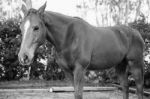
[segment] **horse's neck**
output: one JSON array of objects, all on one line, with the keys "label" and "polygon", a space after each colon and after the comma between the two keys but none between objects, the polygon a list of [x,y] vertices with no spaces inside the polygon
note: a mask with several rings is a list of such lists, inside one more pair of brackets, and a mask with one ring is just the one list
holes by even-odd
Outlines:
[{"label": "horse's neck", "polygon": [[59,51],[63,48],[61,48],[65,38],[66,34],[66,32],[68,28],[69,23],[73,20],[71,19],[73,18],[69,17],[59,14],[51,12],[46,12],[44,18],[45,23],[48,31],[47,34],[47,39],[52,43],[53,43],[56,48],[57,51]]}]

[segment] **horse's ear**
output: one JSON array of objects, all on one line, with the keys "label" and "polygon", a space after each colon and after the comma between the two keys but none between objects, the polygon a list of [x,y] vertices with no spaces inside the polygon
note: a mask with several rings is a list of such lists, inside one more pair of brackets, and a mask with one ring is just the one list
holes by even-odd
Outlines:
[{"label": "horse's ear", "polygon": [[41,6],[38,10],[39,13],[44,13],[47,3],[46,1],[43,6]]},{"label": "horse's ear", "polygon": [[25,17],[25,15],[26,15],[28,11],[27,7],[23,4],[21,9]]}]

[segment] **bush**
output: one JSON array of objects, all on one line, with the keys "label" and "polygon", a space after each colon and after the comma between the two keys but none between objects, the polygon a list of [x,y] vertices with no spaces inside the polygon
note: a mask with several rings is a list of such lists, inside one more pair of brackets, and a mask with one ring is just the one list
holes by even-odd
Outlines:
[{"label": "bush", "polygon": [[19,37],[20,35],[19,22],[15,21],[17,20],[11,19],[5,22],[1,22],[0,25],[0,41],[1,39],[0,46],[0,63],[3,67],[4,68],[3,72],[4,74],[3,79],[8,80],[19,79],[21,75],[17,75],[21,73],[20,68],[20,67],[17,57],[19,55],[17,55],[20,44],[20,37]]},{"label": "bush", "polygon": [[150,40],[150,25],[148,22],[147,24],[144,16],[142,16],[142,18],[138,20],[133,21],[135,22],[129,23],[129,27],[130,26],[135,29],[139,31],[141,34],[145,42],[146,38],[148,40]]}]

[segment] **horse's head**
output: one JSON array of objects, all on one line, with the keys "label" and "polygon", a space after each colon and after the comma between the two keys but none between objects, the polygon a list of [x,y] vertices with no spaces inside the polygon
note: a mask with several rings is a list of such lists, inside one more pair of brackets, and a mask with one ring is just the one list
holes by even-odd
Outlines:
[{"label": "horse's head", "polygon": [[42,20],[42,16],[44,13],[46,5],[46,3],[37,10],[33,9],[27,10],[25,6],[22,7],[22,11],[23,11],[25,16],[20,26],[20,27],[22,34],[22,41],[20,50],[18,56],[20,63],[24,65],[29,65],[31,63],[34,56],[35,51],[44,41],[46,30],[46,28],[43,21]]}]

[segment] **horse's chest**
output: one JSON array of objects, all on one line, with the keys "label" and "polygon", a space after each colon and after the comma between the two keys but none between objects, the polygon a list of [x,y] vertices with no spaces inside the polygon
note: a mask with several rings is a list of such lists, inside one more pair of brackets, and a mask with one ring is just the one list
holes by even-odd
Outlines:
[{"label": "horse's chest", "polygon": [[[70,68],[69,66],[73,66],[74,63],[76,58],[76,54],[73,54],[73,51],[70,50],[65,50],[65,51],[63,51],[57,55],[57,61],[59,65],[61,65],[62,67],[64,67],[64,68]],[[72,68],[72,67],[71,68]]]}]

